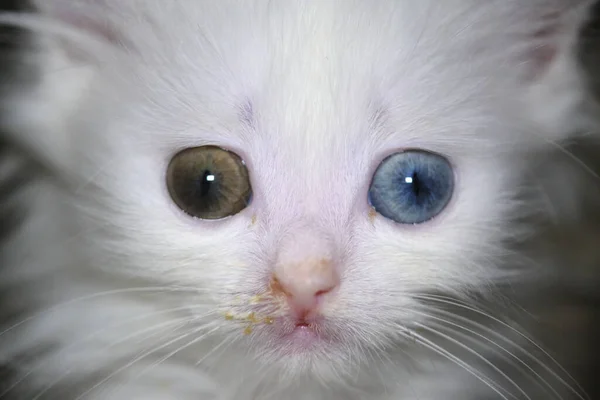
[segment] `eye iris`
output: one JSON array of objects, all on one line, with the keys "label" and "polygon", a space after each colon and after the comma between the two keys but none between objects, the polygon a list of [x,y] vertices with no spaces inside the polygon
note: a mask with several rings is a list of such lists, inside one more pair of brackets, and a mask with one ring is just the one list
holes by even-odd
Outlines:
[{"label": "eye iris", "polygon": [[237,213],[248,205],[251,195],[251,188],[248,173],[244,163],[236,154],[214,146],[206,146],[183,150],[175,155],[169,165],[167,175],[167,184],[171,197],[177,206],[192,216],[204,219],[220,219]]},{"label": "eye iris", "polygon": [[376,211],[385,217],[399,223],[408,224],[415,224],[427,221],[439,214],[446,206],[451,198],[454,186],[454,176],[451,166],[445,158],[436,154],[420,150],[410,150],[389,156],[379,166],[374,174],[369,192],[369,201]]}]

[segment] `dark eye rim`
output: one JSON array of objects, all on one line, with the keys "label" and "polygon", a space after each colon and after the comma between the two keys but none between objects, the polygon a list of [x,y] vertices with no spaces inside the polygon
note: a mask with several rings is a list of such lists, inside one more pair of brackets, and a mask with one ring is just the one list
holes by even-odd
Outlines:
[{"label": "dark eye rim", "polygon": [[[460,177],[457,164],[454,162],[453,157],[449,156],[437,151],[419,147],[404,147],[388,151],[382,156],[376,159],[371,165],[368,182],[366,186],[366,191],[367,195],[365,197],[367,209],[382,217],[385,222],[401,227],[405,228],[429,226],[442,220],[447,216],[449,210],[451,210],[456,200],[458,194],[456,188],[459,188]],[[370,190],[373,184],[376,173],[384,162],[392,157],[401,153],[408,153],[411,152],[423,153],[439,157],[447,162],[451,169],[453,182],[453,189],[446,203],[439,213],[428,219],[417,223],[402,223],[386,217],[379,213],[373,205],[371,201]]]},{"label": "dark eye rim", "polygon": [[[163,160],[162,173],[162,183],[163,191],[167,200],[169,208],[173,209],[175,214],[183,220],[187,222],[191,221],[204,223],[217,224],[231,221],[233,217],[239,216],[250,211],[252,205],[255,201],[256,192],[251,165],[247,160],[250,160],[245,151],[234,149],[224,145],[206,142],[208,143],[192,144],[180,146],[167,154]],[[246,173],[250,187],[250,194],[246,203],[246,207],[242,208],[239,212],[231,214],[221,218],[202,218],[187,212],[178,205],[172,198],[168,183],[169,175],[169,167],[173,159],[178,155],[186,151],[200,148],[215,148],[237,156],[246,169]]]}]

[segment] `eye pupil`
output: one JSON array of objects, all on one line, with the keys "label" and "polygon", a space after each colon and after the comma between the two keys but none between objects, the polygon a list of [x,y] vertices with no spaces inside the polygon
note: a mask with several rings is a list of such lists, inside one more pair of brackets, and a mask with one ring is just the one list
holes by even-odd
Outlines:
[{"label": "eye pupil", "polygon": [[189,215],[203,219],[221,219],[238,213],[248,205],[251,197],[251,189],[248,172],[244,163],[238,155],[215,146],[204,146],[184,150],[175,155],[169,164],[167,174],[167,186],[172,199],[177,206]]},{"label": "eye pupil", "polygon": [[200,180],[200,196],[205,197],[210,193],[211,189],[214,185],[215,180],[215,176],[211,171],[207,170],[205,170],[201,179]]},{"label": "eye pupil", "polygon": [[422,187],[421,183],[416,173],[413,173],[412,176],[406,177],[404,180],[405,183],[410,186],[415,196],[419,197],[421,193]]},{"label": "eye pupil", "polygon": [[454,184],[454,177],[452,169],[448,161],[443,156],[420,150],[408,150],[403,152],[394,154],[383,160],[374,174],[369,191],[369,201],[376,211],[385,217],[399,223],[408,224],[415,224],[424,222],[438,215],[447,205],[452,195]]}]

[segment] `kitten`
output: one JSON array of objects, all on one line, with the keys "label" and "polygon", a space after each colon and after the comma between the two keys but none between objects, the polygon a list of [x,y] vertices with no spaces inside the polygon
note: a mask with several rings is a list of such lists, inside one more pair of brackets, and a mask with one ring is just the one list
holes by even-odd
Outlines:
[{"label": "kitten", "polygon": [[0,336],[0,358],[16,372],[0,395],[28,399],[126,399],[313,400],[561,399],[586,398],[576,382],[515,324],[501,320],[516,308],[503,289],[522,285],[531,295],[547,266],[532,264],[516,252],[532,232],[528,217],[539,212],[542,196],[529,179],[562,143],[590,129],[593,121],[585,113],[588,97],[575,55],[578,34],[588,15],[591,1],[547,0],[316,0],[312,1],[222,0],[38,0],[36,14],[0,16],[4,23],[25,27],[36,33],[22,63],[37,66],[39,79],[14,86],[4,100],[3,126],[15,142],[52,167],[54,176],[38,180],[14,196],[30,211],[22,228],[7,240],[2,253],[4,287],[14,293],[6,307],[31,314],[15,317]]}]

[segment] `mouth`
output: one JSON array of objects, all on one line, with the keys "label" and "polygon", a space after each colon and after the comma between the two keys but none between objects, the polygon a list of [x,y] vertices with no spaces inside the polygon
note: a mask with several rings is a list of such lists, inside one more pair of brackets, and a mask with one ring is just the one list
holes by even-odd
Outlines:
[{"label": "mouth", "polygon": [[299,321],[295,324],[295,329],[299,329],[308,328],[310,327],[310,323],[307,322],[303,320]]},{"label": "mouth", "polygon": [[304,338],[313,338],[313,340],[319,340],[318,326],[313,323],[310,323],[305,321],[301,321],[296,323],[292,331],[287,335],[297,336],[301,336]]},{"label": "mouth", "polygon": [[309,320],[303,319],[297,320],[289,319],[280,321],[273,327],[279,343],[285,353],[292,354],[304,353],[324,346],[330,342],[329,337],[325,328],[325,321],[319,319]]},{"label": "mouth", "polygon": [[239,321],[245,325],[244,334],[250,336],[257,335],[264,338],[268,346],[286,355],[293,355],[306,354],[318,349],[323,350],[335,344],[336,338],[335,327],[323,316],[317,313],[287,311],[278,313],[273,312],[271,308],[258,303],[250,313],[226,313],[225,319]]}]

